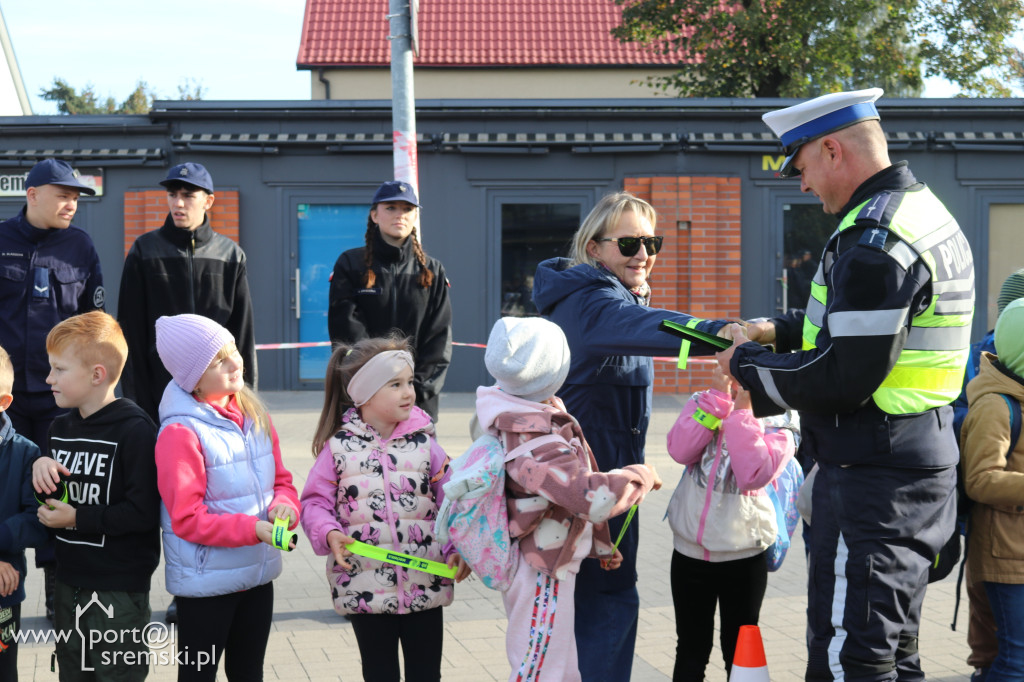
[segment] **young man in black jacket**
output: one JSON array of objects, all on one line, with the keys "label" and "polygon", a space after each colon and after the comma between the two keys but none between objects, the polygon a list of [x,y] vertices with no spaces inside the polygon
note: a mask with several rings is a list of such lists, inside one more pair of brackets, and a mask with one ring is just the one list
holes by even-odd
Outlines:
[{"label": "young man in black jacket", "polygon": [[185,163],[173,166],[160,184],[166,188],[169,212],[162,226],[137,238],[126,257],[120,287],[117,316],[128,342],[129,354],[122,384],[124,395],[138,403],[157,423],[159,402],[171,377],[160,361],[155,344],[155,320],[160,317],[187,313],[205,316],[227,328],[234,336],[245,365],[245,382],[251,386],[256,385],[256,367],[253,312],[247,276],[245,254],[235,242],[212,230],[208,213],[215,201],[213,182],[209,172],[199,163]]},{"label": "young man in black jacket", "polygon": [[[235,242],[213,231],[208,213],[215,201],[213,180],[205,167],[196,163],[184,163],[173,166],[160,184],[166,189],[169,212],[162,226],[138,237],[126,257],[119,291],[118,318],[129,346],[128,361],[123,374],[122,391],[159,424],[158,408],[164,391],[171,378],[156,351],[155,322],[159,317],[186,313],[204,316],[222,325],[232,333],[244,362],[244,381],[254,388],[257,380],[253,311],[247,276],[245,253]],[[172,601],[165,615],[167,622],[176,622],[176,603]]]}]

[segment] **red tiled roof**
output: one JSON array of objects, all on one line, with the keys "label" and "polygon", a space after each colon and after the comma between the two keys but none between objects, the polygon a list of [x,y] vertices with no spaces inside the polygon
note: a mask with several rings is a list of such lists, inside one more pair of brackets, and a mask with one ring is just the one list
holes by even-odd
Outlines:
[{"label": "red tiled roof", "polygon": [[[612,0],[419,0],[419,57],[413,61],[418,66],[461,67],[565,65],[630,65],[675,64],[674,60],[632,44],[623,44],[609,34],[620,22],[621,10]],[[297,64],[301,67],[343,66],[387,66],[390,59],[386,0],[307,0]]]}]

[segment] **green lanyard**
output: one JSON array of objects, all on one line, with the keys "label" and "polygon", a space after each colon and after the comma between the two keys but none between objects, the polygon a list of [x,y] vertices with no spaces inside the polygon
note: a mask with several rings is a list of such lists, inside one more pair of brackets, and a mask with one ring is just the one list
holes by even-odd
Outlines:
[{"label": "green lanyard", "polygon": [[443,563],[426,559],[364,543],[360,541],[355,541],[345,547],[352,552],[371,559],[403,566],[407,568],[441,576],[448,578],[454,578],[456,574],[456,567],[450,567]]},{"label": "green lanyard", "polygon": [[638,505],[634,503],[631,507],[622,526],[613,546],[613,549],[617,549],[629,525],[638,509]]}]

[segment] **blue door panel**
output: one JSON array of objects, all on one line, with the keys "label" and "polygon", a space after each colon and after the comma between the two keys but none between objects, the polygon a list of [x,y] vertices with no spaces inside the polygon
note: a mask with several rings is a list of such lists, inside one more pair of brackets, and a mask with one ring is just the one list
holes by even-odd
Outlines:
[{"label": "blue door panel", "polygon": [[[298,262],[300,273],[300,293],[299,342],[322,342],[328,340],[327,322],[329,281],[335,261],[342,252],[363,245],[369,205],[315,204],[298,204]],[[300,348],[299,355],[299,381],[323,381],[330,347]]]}]

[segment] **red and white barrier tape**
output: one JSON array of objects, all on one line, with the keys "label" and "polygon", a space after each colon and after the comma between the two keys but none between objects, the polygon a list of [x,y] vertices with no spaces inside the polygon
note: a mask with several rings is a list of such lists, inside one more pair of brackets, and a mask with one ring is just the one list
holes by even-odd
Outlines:
[{"label": "red and white barrier tape", "polygon": [[[323,342],[306,342],[292,343],[258,344],[255,347],[256,350],[268,350],[291,349],[322,347],[331,347],[331,341],[325,341]],[[458,346],[485,349],[487,345],[476,343],[470,343],[452,342],[452,346]],[[687,362],[696,363],[715,363],[716,361],[712,358],[689,358]],[[654,357],[653,360],[664,362],[678,362],[678,357]]]}]

